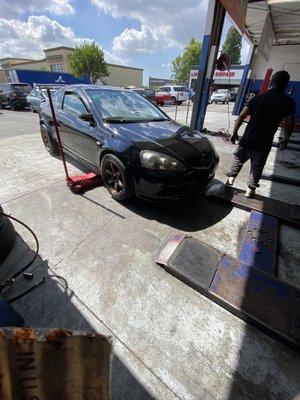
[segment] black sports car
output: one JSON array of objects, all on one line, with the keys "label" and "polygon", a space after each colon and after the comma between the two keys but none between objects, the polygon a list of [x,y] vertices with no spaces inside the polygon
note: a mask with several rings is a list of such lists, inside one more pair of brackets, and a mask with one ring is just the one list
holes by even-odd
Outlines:
[{"label": "black sports car", "polygon": [[[170,200],[179,198],[197,190],[204,190],[209,182],[213,179],[219,158],[213,146],[208,139],[197,131],[174,122],[161,110],[134,92],[106,86],[82,85],[75,85],[62,88],[53,96],[53,100],[63,145],[65,152],[89,167],[93,171],[101,175],[104,185],[115,199],[122,200],[134,195],[145,198],[160,200]],[[42,139],[50,155],[58,152],[56,137],[49,102],[44,102],[39,113]]]}]

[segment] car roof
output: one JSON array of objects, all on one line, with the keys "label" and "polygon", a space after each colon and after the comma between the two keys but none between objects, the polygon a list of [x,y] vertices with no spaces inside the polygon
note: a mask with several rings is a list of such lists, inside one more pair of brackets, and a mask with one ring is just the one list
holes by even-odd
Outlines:
[{"label": "car roof", "polygon": [[83,84],[75,84],[73,85],[67,85],[62,88],[66,90],[66,91],[74,89],[85,90],[99,90],[99,89],[103,90],[107,90],[126,91],[130,91],[130,90],[119,87],[102,85]]}]

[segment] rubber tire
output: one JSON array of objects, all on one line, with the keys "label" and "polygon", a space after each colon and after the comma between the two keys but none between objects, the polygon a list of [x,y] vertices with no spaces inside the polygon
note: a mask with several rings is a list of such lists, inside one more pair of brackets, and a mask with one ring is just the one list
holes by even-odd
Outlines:
[{"label": "rubber tire", "polygon": [[1,103],[0,104],[0,110],[3,109],[7,108]]},{"label": "rubber tire", "polygon": [[[125,166],[121,160],[116,156],[112,154],[106,154],[101,161],[101,174],[104,186],[108,191],[111,195],[113,199],[119,201],[123,201],[129,198],[134,196],[134,185],[132,177],[129,175],[127,170]],[[115,194],[110,191],[108,186],[103,178],[103,170],[105,165],[108,161],[113,162],[118,166],[123,178],[125,185],[124,183],[124,188],[122,192],[118,194]]]},{"label": "rubber tire", "polygon": [[11,102],[9,102],[10,109],[14,111],[17,111],[18,109],[18,107],[14,104]]},{"label": "rubber tire", "polygon": [[181,105],[183,102],[184,101],[179,101],[178,100],[177,105]]},{"label": "rubber tire", "polygon": [[174,105],[172,106],[176,105],[176,99],[177,98],[173,97],[171,99],[171,105]]},{"label": "rubber tire", "polygon": [[[49,133],[48,130],[44,124],[40,125],[40,130],[43,143],[47,151],[50,155],[55,155],[59,154],[59,148],[57,143],[52,137]],[[43,134],[45,134],[48,136],[49,142],[49,148],[47,148],[44,142],[43,138]]]},{"label": "rubber tire", "polygon": [[[13,225],[10,219],[0,214],[0,265],[8,255],[10,252],[15,242],[16,237],[16,233]],[[3,211],[1,207],[0,205],[0,211]]]}]

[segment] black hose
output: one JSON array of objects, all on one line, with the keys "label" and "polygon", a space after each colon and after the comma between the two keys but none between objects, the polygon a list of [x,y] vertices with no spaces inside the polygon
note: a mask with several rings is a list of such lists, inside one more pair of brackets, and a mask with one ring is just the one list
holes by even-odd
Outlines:
[{"label": "black hose", "polygon": [[13,220],[17,222],[26,228],[31,233],[35,240],[36,244],[36,250],[34,255],[32,259],[23,267],[10,276],[10,277],[0,284],[0,292],[1,294],[2,290],[8,286],[11,286],[13,283],[15,278],[19,276],[21,274],[32,265],[38,256],[39,250],[39,243],[38,239],[36,235],[30,227],[23,222],[16,218],[12,216],[1,211],[0,210],[0,214]]},{"label": "black hose", "polygon": [[8,299],[6,300],[10,303],[22,297],[30,292],[45,282],[45,277],[43,277],[40,281],[36,283],[32,286],[23,292],[19,294],[14,297]]}]

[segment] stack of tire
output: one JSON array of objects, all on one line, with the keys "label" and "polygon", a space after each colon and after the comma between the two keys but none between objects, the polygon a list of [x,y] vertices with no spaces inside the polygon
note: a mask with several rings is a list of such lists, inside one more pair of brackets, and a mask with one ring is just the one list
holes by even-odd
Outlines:
[{"label": "stack of tire", "polygon": [[16,233],[13,225],[9,218],[4,215],[3,214],[3,210],[1,206],[0,207],[0,265],[8,255],[10,252],[14,244],[16,236]]}]

